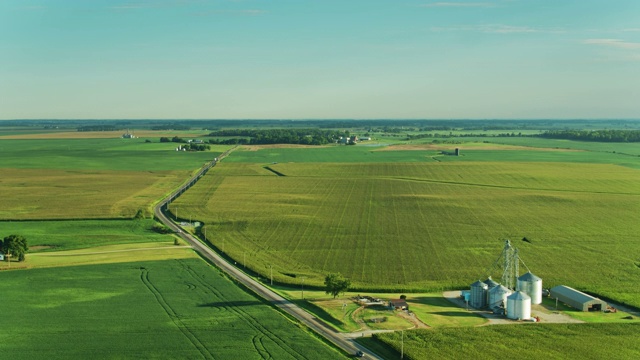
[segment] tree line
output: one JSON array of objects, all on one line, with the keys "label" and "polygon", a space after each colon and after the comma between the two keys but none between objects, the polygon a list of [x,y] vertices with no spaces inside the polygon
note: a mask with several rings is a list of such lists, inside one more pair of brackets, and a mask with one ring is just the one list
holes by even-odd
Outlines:
[{"label": "tree line", "polygon": [[177,136],[172,137],[174,138],[163,137],[159,138],[161,143],[171,142],[184,144],[180,146],[185,149],[187,151],[203,151],[210,150],[210,146],[206,144],[193,143],[189,143],[188,141],[181,138]]},{"label": "tree line", "polygon": [[223,144],[291,144],[314,145],[322,145],[335,142],[338,138],[346,134],[337,130],[309,129],[229,129],[211,132],[208,136],[215,137],[237,137],[229,139],[211,139],[208,143]]},{"label": "tree line", "polygon": [[604,142],[640,142],[640,130],[549,130],[539,135],[539,136],[545,138],[575,140],[589,141]]}]

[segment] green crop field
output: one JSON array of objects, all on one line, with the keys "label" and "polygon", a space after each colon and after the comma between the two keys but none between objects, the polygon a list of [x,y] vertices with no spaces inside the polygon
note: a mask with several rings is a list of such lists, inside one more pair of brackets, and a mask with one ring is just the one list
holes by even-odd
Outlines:
[{"label": "green crop field", "polygon": [[272,308],[241,289],[199,258],[149,262],[140,261],[116,264],[96,265],[2,272],[0,286],[2,296],[3,318],[0,334],[3,357],[14,359],[116,358],[121,359],[161,358],[247,359],[271,358],[276,359],[336,359],[344,357],[303,330]]},{"label": "green crop field", "polygon": [[205,152],[175,152],[173,143],[146,143],[141,139],[45,139],[11,140],[1,139],[0,144],[0,168],[2,175],[0,182],[0,198],[4,199],[0,212],[0,219],[20,220],[25,219],[64,219],[119,218],[133,217],[139,209],[149,216],[151,212],[151,206],[164,195],[169,193],[185,180],[196,170],[207,162],[212,160],[229,147],[219,146]]},{"label": "green crop field", "polygon": [[380,334],[374,335],[375,339],[394,349],[398,355],[404,342],[404,359],[461,359],[465,358],[484,359],[495,359],[509,357],[524,359],[634,359],[640,358],[640,344],[637,340],[640,329],[640,323],[626,324],[531,324],[489,326],[470,328],[457,328],[430,330],[420,330]]},{"label": "green crop field", "polygon": [[[321,285],[324,274],[337,271],[350,278],[357,289],[411,291],[466,287],[478,278],[485,277],[500,253],[506,238],[512,239],[532,272],[543,278],[545,287],[564,284],[638,306],[640,290],[629,286],[640,273],[640,245],[636,240],[640,223],[633,220],[640,211],[640,171],[627,167],[587,162],[589,152],[573,152],[582,155],[583,162],[507,161],[397,162],[372,163],[360,162],[360,154],[350,163],[323,163],[312,156],[308,163],[300,162],[308,149],[270,149],[257,151],[254,163],[250,162],[250,151],[235,152],[174,203],[182,216],[192,216],[204,222],[208,238],[215,246],[254,271],[264,274],[273,266],[275,280],[299,285],[301,276],[307,277],[308,284]],[[275,151],[287,154],[289,160],[264,163],[261,151]],[[525,151],[531,156],[547,157],[548,151]],[[328,147],[327,158],[333,159],[339,151]],[[313,149],[317,157],[324,149]],[[238,153],[242,161],[232,162]],[[531,242],[519,241],[526,236]]]},{"label": "green crop field", "polygon": [[46,252],[89,248],[98,246],[139,243],[173,241],[173,235],[159,234],[151,230],[156,221],[149,219],[139,220],[118,220],[48,221],[0,221],[0,238],[12,234],[20,234],[27,237],[29,246],[33,249],[29,252]]}]

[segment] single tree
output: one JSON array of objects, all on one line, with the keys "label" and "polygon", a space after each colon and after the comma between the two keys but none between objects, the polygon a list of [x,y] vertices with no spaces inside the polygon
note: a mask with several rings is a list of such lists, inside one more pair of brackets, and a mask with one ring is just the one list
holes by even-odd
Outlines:
[{"label": "single tree", "polygon": [[28,250],[28,247],[26,238],[20,235],[9,235],[3,239],[2,246],[2,252],[12,257],[17,257],[19,261],[25,261],[25,254]]},{"label": "single tree", "polygon": [[325,278],[326,293],[332,295],[334,299],[341,293],[345,292],[349,288],[351,284],[349,279],[345,278],[339,273],[331,273],[333,274],[328,274]]}]

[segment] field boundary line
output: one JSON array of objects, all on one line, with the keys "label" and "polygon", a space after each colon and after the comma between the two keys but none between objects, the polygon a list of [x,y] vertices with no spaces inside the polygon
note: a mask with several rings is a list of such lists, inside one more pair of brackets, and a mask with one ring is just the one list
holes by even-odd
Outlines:
[{"label": "field boundary line", "polygon": [[522,187],[503,185],[497,185],[474,183],[459,182],[443,180],[423,179],[416,178],[396,177],[380,177],[383,178],[387,178],[395,180],[404,181],[420,182],[453,185],[484,187],[504,189],[523,190],[541,191],[550,192],[572,193],[595,194],[623,195],[630,196],[640,196],[640,193],[609,192],[605,191],[570,190],[543,188]]}]

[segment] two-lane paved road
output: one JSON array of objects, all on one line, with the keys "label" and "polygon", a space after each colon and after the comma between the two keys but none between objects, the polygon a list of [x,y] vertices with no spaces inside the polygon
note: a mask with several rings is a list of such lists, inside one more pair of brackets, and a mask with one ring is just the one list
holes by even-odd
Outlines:
[{"label": "two-lane paved road", "polygon": [[167,226],[177,233],[182,239],[186,241],[197,251],[226,273],[260,296],[297,319],[320,335],[324,337],[346,352],[352,354],[359,350],[367,354],[367,358],[380,359],[365,348],[327,326],[319,320],[296,305],[272,291],[261,283],[248,276],[237,268],[226,261],[220,256],[189,233],[185,232],[177,225],[165,216],[162,210],[168,203],[176,198],[197,180],[203,174],[199,173],[179,189],[162,201],[155,207],[154,212],[156,217]]}]

